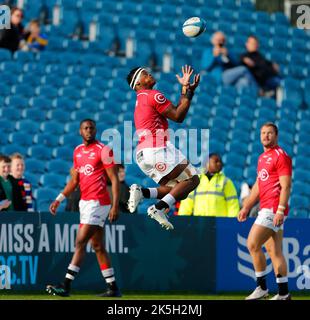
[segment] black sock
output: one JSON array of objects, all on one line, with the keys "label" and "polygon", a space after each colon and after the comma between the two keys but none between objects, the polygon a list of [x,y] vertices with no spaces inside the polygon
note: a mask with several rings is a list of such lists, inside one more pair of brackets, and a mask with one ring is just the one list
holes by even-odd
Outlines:
[{"label": "black sock", "polygon": [[266,275],[265,275],[261,277],[257,277],[256,280],[257,286],[260,286],[262,290],[267,290],[266,279]]},{"label": "black sock", "polygon": [[114,282],[108,283],[109,288],[114,291],[118,290],[118,288],[116,284],[116,281],[112,281]]},{"label": "black sock", "polygon": [[67,270],[67,272],[63,283],[64,285],[65,290],[70,291],[71,287],[71,283],[75,278],[79,271],[79,267],[75,266],[70,264]]},{"label": "black sock", "polygon": [[[282,277],[279,273],[277,276],[278,291],[279,295],[284,296],[288,294],[289,293],[288,288],[288,283],[287,281],[283,282],[278,282],[281,277],[282,279]],[[286,277],[285,278],[286,280]]]},{"label": "black sock", "polygon": [[150,190],[147,188],[141,188],[142,193],[144,198],[150,198]]},{"label": "black sock", "polygon": [[159,210],[165,209],[169,209],[169,205],[165,202],[161,200],[159,202],[155,204],[155,208]]}]

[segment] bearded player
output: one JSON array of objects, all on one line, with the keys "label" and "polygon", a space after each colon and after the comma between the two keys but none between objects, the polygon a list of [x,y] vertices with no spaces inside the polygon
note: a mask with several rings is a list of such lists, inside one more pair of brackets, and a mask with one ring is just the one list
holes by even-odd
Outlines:
[{"label": "bearded player", "polygon": [[134,183],[130,188],[130,196],[128,202],[128,207],[130,212],[134,212],[143,198],[155,198],[160,200],[155,204],[149,207],[147,211],[148,215],[168,230],[174,228],[172,224],[168,221],[166,214],[175,202],[186,198],[190,192],[198,186],[199,180],[196,169],[192,166],[182,153],[174,147],[169,140],[168,127],[168,119],[179,123],[183,122],[189,109],[194,92],[199,83],[200,78],[199,74],[194,76],[194,81],[190,84],[190,78],[193,73],[193,69],[187,65],[182,68],[182,78],[178,74],[176,77],[182,88],[180,100],[176,107],[160,92],[153,89],[156,82],[152,75],[145,69],[141,67],[136,68],[132,70],[127,77],[128,84],[132,89],[136,91],[137,98],[134,116],[136,131],[139,138],[136,155],[136,159],[139,166],[142,171],[160,185],[158,188],[143,188]]},{"label": "bearded player", "polygon": [[[118,219],[119,187],[119,183],[117,171],[113,156],[112,150],[103,144],[96,140],[96,122],[90,119],[86,119],[80,122],[80,133],[83,139],[83,143],[75,148],[74,153],[74,167],[71,171],[72,178],[50,207],[50,212],[55,215],[60,202],[70,195],[76,188],[79,184],[81,192],[81,199],[79,203],[80,213],[80,226],[77,234],[75,250],[73,257],[69,265],[63,282],[59,285],[48,285],[46,289],[48,293],[61,296],[69,296],[72,282],[75,278],[79,271],[86,252],[86,246],[89,240],[96,254],[101,273],[107,284],[107,290],[99,296],[106,297],[119,297],[121,294],[116,284],[114,272],[103,242],[104,232],[103,227],[108,216],[111,222]],[[106,186],[106,181],[105,174],[108,176],[112,184],[112,206]]]},{"label": "bearded player", "polygon": [[240,222],[245,221],[250,210],[257,201],[260,200],[260,210],[248,236],[247,245],[252,258],[255,271],[257,286],[253,293],[246,298],[248,300],[254,300],[266,298],[268,294],[266,279],[266,259],[262,247],[264,245],[271,259],[278,286],[278,293],[270,300],[290,300],[291,298],[288,289],[287,266],[282,250],[283,230],[283,225],[288,213],[288,203],[290,194],[292,170],[292,163],[291,159],[282,148],[278,147],[278,127],[274,124],[269,122],[262,125],[260,134],[261,142],[264,148],[264,153],[260,155],[257,168],[258,176],[249,196],[246,200],[238,216]]}]

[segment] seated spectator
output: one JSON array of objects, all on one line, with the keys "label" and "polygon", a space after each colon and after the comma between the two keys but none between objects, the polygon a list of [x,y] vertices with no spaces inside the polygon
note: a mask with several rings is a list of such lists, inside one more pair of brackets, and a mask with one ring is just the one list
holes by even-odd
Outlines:
[{"label": "seated spectator", "polygon": [[[241,184],[240,201],[240,207],[243,207],[245,199],[250,195],[251,190],[252,186],[245,182]],[[256,217],[258,216],[259,206],[259,201],[257,201],[257,202],[252,208],[249,213],[249,217]]]},{"label": "seated spectator", "polygon": [[268,60],[259,52],[259,40],[254,36],[252,35],[248,37],[246,44],[246,52],[241,55],[241,59],[242,63],[246,66],[253,75],[261,89],[262,96],[266,91],[274,91],[280,84],[281,79],[279,75],[279,66],[275,63]]},{"label": "seated spectator", "polygon": [[20,40],[22,39],[23,35],[23,28],[24,30],[22,23],[21,24],[23,17],[23,12],[20,8],[15,7],[11,9],[11,28],[9,29],[0,29],[0,48],[8,49],[9,50],[13,53],[19,49]]},{"label": "seated spectator", "polygon": [[22,192],[24,203],[27,208],[28,213],[29,212],[33,212],[34,210],[34,206],[31,183],[24,177],[25,168],[25,164],[24,159],[22,155],[18,153],[15,153],[10,156],[11,160],[11,174],[17,181],[19,185],[23,188]]},{"label": "seated spectator", "polygon": [[256,88],[257,86],[255,80],[252,75],[245,66],[238,65],[238,63],[231,54],[225,46],[226,40],[225,34],[219,31],[213,34],[211,41],[213,48],[209,48],[204,50],[202,58],[201,68],[206,71],[214,77],[217,81],[221,81],[226,85],[234,85],[239,91],[246,87],[252,86]]},{"label": "seated spectator", "polygon": [[222,217],[236,217],[239,212],[239,205],[237,192],[233,183],[230,179],[226,177],[222,171],[223,165],[222,161],[219,155],[214,153],[210,153],[205,172],[200,175],[200,183],[194,191],[190,193],[187,199],[181,201],[177,215],[211,216]]},{"label": "seated spectator", "polygon": [[25,51],[29,51],[38,52],[44,50],[48,42],[47,37],[45,34],[41,33],[40,25],[38,20],[35,19],[30,21],[27,31],[25,33],[24,39],[21,43],[21,50]]},{"label": "seated spectator", "polygon": [[11,159],[7,156],[3,155],[0,155],[0,201],[6,199],[12,202],[6,210],[11,211],[27,211],[27,207],[24,201],[23,196],[23,189],[15,178],[12,176],[10,174]]},{"label": "seated spectator", "polygon": [[[123,164],[119,164],[118,167],[118,174],[120,185],[120,191],[119,208],[120,212],[127,213],[129,213],[128,206],[127,208],[127,204],[129,197],[130,193],[129,192],[129,187],[125,181],[126,173],[125,168]],[[112,198],[111,183],[108,178],[107,181],[107,189],[110,195]]]}]

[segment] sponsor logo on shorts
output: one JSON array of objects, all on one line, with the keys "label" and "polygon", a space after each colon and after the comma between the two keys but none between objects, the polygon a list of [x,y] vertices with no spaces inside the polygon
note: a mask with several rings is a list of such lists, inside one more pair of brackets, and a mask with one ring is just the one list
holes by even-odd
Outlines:
[{"label": "sponsor logo on shorts", "polygon": [[262,181],[264,181],[268,180],[269,176],[269,174],[267,170],[266,169],[262,169],[258,174],[258,178]]},{"label": "sponsor logo on shorts", "polygon": [[155,164],[155,169],[160,172],[164,172],[166,170],[167,166],[166,164],[162,162],[159,162]]},{"label": "sponsor logo on shorts", "polygon": [[165,103],[167,99],[166,99],[164,95],[160,93],[158,93],[154,95],[154,98],[157,103],[161,104]]},{"label": "sponsor logo on shorts", "polygon": [[94,167],[92,165],[88,164],[86,165],[81,167],[79,171],[80,173],[84,173],[84,175],[88,176],[92,174],[94,171]]}]

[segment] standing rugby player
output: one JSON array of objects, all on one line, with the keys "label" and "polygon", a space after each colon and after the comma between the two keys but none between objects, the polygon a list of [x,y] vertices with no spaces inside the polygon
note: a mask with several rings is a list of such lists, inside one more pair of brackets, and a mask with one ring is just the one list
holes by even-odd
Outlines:
[{"label": "standing rugby player", "polygon": [[[72,282],[79,272],[86,250],[86,246],[89,240],[96,254],[96,256],[103,276],[108,286],[106,292],[100,295],[104,297],[119,297],[121,294],[116,284],[114,272],[103,242],[104,230],[103,229],[107,216],[112,223],[118,218],[119,188],[119,183],[117,171],[117,167],[114,162],[112,150],[103,144],[96,140],[96,122],[90,119],[86,119],[80,122],[80,133],[83,139],[83,143],[75,148],[74,153],[74,167],[71,171],[72,178],[50,207],[50,211],[54,216],[60,203],[74,191],[79,184],[81,192],[81,199],[79,203],[80,213],[80,226],[77,234],[75,252],[67,270],[65,277],[64,282],[59,285],[48,285],[46,289],[48,293],[61,296],[69,296]],[[112,183],[112,207],[106,185],[105,172]]]},{"label": "standing rugby player", "polygon": [[279,289],[278,294],[273,297],[272,300],[290,300],[290,295],[288,289],[287,266],[285,259],[282,252],[283,229],[283,225],[289,211],[288,204],[290,194],[292,170],[292,163],[291,159],[282,148],[278,147],[278,127],[274,124],[269,122],[264,124],[261,128],[260,138],[264,149],[264,153],[260,155],[257,168],[258,176],[249,196],[245,201],[244,205],[239,213],[238,218],[240,222],[245,221],[251,208],[259,199],[260,203],[260,210],[248,236],[247,245],[252,257],[254,267],[257,280],[257,286],[253,293],[245,299],[250,300],[265,299],[268,295],[268,291],[266,281],[266,259],[262,247],[264,245],[271,259],[276,277],[276,281]]},{"label": "standing rugby player", "polygon": [[156,82],[152,75],[145,69],[141,67],[131,70],[127,78],[128,83],[131,88],[136,91],[137,97],[136,105],[134,115],[135,126],[139,140],[137,148],[136,159],[139,166],[142,171],[160,185],[158,188],[143,188],[134,183],[130,188],[130,197],[128,201],[128,207],[130,212],[134,212],[143,198],[153,198],[160,199],[156,204],[148,207],[148,215],[168,230],[173,229],[173,225],[168,221],[166,214],[175,202],[186,198],[190,192],[198,186],[199,180],[196,169],[192,166],[182,153],[174,147],[169,140],[168,127],[168,123],[167,119],[180,123],[184,120],[189,109],[194,92],[199,83],[200,75],[195,75],[193,83],[190,83],[190,78],[193,73],[193,69],[189,66],[184,66],[182,69],[182,77],[177,75],[178,82],[181,84],[182,88],[180,100],[176,107],[159,91],[153,89]]}]

